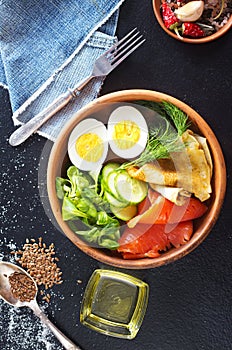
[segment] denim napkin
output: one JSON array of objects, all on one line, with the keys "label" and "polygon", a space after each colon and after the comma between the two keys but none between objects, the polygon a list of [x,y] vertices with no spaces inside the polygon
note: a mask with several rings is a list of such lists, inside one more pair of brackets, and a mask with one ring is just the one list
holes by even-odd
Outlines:
[{"label": "denim napkin", "polygon": [[[0,0],[0,85],[8,89],[13,113],[13,119],[15,126],[25,123],[38,113],[68,88],[72,88],[82,79],[91,73],[95,59],[111,46],[116,41],[115,32],[117,24],[119,7],[125,0],[10,0]],[[38,132],[54,142],[59,132],[69,118],[84,105],[97,97],[104,79],[97,78],[87,85],[76,99],[50,119],[47,123],[42,126]]]}]

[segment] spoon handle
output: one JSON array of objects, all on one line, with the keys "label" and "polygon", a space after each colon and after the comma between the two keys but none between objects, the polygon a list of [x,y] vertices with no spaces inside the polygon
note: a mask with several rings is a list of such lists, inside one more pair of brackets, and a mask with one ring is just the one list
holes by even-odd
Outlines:
[{"label": "spoon handle", "polygon": [[66,350],[83,350],[78,346],[76,345],[59,330],[47,317],[42,311],[39,307],[36,301],[33,301],[28,304],[28,305],[33,311],[35,315],[39,317],[42,322],[50,329]]}]

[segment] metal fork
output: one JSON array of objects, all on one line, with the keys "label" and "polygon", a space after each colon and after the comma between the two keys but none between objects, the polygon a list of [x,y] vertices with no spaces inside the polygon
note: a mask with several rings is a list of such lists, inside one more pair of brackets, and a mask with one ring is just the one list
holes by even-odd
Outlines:
[{"label": "metal fork", "polygon": [[136,28],[131,31],[96,60],[91,75],[84,79],[76,85],[73,89],[69,89],[55,100],[51,104],[25,124],[20,127],[10,136],[9,141],[10,145],[16,146],[22,143],[30,136],[35,132],[50,118],[70,102],[71,99],[78,97],[78,94],[93,78],[106,76],[107,75],[122,62],[133,52],[141,45],[142,45],[145,40]]}]

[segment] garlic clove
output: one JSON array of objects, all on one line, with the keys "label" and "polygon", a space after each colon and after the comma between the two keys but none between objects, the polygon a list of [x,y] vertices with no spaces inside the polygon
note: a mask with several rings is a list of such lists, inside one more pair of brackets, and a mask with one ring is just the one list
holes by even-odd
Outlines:
[{"label": "garlic clove", "polygon": [[201,16],[204,10],[204,1],[200,0],[193,0],[195,1],[191,1],[183,6],[179,8],[174,11],[177,18],[182,21],[184,22],[185,21],[192,22],[198,20]]}]

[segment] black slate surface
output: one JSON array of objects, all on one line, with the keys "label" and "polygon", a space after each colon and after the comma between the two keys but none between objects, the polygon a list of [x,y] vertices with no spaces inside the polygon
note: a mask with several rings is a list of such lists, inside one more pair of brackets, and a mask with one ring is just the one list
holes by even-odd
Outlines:
[{"label": "black slate surface", "polygon": [[[126,0],[121,9],[117,33],[120,38],[132,28],[137,26],[147,39],[144,45],[106,79],[101,94],[124,89],[139,88],[155,90],[169,94],[185,102],[197,111],[213,129],[221,145],[225,158],[227,169],[227,190],[224,204],[218,221],[205,241],[193,252],[173,264],[145,271],[130,271],[146,281],[150,287],[149,305],[141,328],[135,340],[123,340],[102,335],[80,325],[79,318],[80,305],[85,287],[92,272],[101,265],[96,261],[82,253],[54,226],[47,214],[46,191],[39,192],[38,183],[41,179],[41,167],[45,166],[47,160],[40,157],[47,154],[52,143],[37,135],[33,136],[21,146],[14,148],[8,144],[8,138],[15,128],[11,119],[11,112],[7,90],[0,89],[0,131],[1,135],[0,202],[0,257],[13,260],[10,251],[21,247],[27,238],[37,238],[42,235],[46,243],[54,242],[65,282],[53,288],[51,302],[47,304],[39,298],[39,302],[48,317],[68,336],[85,350],[131,349],[160,350],[232,350],[231,321],[231,248],[232,232],[231,225],[232,189],[231,182],[232,160],[231,154],[232,146],[232,72],[231,68],[232,52],[232,30],[218,40],[208,44],[194,45],[181,43],[167,36],[159,26],[153,14],[151,1]],[[5,350],[29,350],[62,349],[58,341],[44,328],[29,309],[14,309],[0,300],[0,349]],[[77,280],[83,281],[78,285]]]}]

